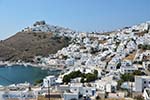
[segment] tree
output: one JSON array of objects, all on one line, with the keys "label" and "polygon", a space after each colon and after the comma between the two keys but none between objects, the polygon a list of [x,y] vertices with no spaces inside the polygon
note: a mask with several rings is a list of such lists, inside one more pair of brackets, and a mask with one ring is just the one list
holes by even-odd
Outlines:
[{"label": "tree", "polygon": [[94,81],[98,78],[97,77],[95,74],[89,73],[87,74],[86,75],[86,82],[89,82]]},{"label": "tree", "polygon": [[69,83],[71,80],[72,79],[79,77],[81,77],[81,81],[80,79],[81,83],[84,83],[86,79],[86,83],[87,82],[95,81],[98,77],[98,71],[96,70],[94,70],[94,73],[88,73],[86,74],[82,73],[78,70],[79,71],[74,71],[69,74],[64,76],[63,79],[64,84],[65,83]]},{"label": "tree", "polygon": [[134,75],[129,73],[124,73],[126,74],[121,75],[121,80],[122,78],[123,82],[128,81],[134,82]]},{"label": "tree", "polygon": [[69,75],[65,75],[63,78],[63,83],[69,83],[70,81],[70,76]]},{"label": "tree", "polygon": [[118,45],[119,47],[120,41],[118,42],[117,40],[116,45],[117,47]]},{"label": "tree", "polygon": [[120,69],[121,63],[122,62],[119,62],[116,67],[118,69]]},{"label": "tree", "polygon": [[74,71],[69,74],[70,77],[73,78],[80,77],[82,74],[79,70],[78,71]]},{"label": "tree", "polygon": [[138,47],[138,49],[141,49],[142,48],[142,44],[139,44]]},{"label": "tree", "polygon": [[138,47],[138,49],[149,50],[150,50],[150,45],[148,44],[139,44]]},{"label": "tree", "polygon": [[127,81],[134,82],[134,76],[137,75],[147,75],[145,73],[139,70],[137,70],[132,73],[126,73],[122,75],[121,76],[121,80],[118,81],[118,85],[117,87],[119,90],[122,83]]},{"label": "tree", "polygon": [[82,83],[86,82],[84,80],[86,79],[83,77],[82,76],[80,82]]},{"label": "tree", "polygon": [[63,79],[64,84],[65,83],[69,83],[71,80],[72,79],[77,77],[81,77],[82,75],[82,73],[78,70],[79,71],[74,71],[69,74],[64,76]]},{"label": "tree", "polygon": [[137,70],[133,72],[133,75],[145,75],[145,73],[139,70]]},{"label": "tree", "polygon": [[121,84],[122,86],[123,80],[121,80],[123,79],[117,81],[117,84],[118,82],[117,88],[119,91]]},{"label": "tree", "polygon": [[94,74],[98,77],[98,71],[96,70],[94,70]]}]

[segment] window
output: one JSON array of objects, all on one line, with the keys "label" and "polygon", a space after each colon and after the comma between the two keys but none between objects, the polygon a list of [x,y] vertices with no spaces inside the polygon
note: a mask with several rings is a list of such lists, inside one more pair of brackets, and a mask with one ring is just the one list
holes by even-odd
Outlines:
[{"label": "window", "polygon": [[128,70],[128,73],[130,73],[130,70]]},{"label": "window", "polygon": [[86,93],[88,93],[88,90],[86,90]]}]

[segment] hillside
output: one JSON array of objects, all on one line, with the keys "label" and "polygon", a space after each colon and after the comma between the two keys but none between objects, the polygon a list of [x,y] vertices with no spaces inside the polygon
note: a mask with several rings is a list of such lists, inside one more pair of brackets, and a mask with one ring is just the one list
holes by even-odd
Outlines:
[{"label": "hillside", "polygon": [[0,61],[13,61],[22,60],[28,62],[32,62],[32,59],[36,56],[48,56],[49,54],[56,53],[56,52],[69,44],[69,39],[66,37],[58,37],[54,36],[51,32],[41,32],[28,31],[24,32],[19,32],[17,33],[13,36],[5,40],[0,42]]}]

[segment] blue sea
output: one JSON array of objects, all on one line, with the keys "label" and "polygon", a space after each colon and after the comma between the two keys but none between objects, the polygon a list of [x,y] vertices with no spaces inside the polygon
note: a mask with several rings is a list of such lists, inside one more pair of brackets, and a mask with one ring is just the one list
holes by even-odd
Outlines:
[{"label": "blue sea", "polygon": [[47,76],[50,75],[58,75],[60,72],[60,70],[43,70],[40,68],[28,66],[28,67],[17,65],[13,65],[15,66],[10,66],[8,67],[4,66],[0,66],[0,85],[4,85],[5,86],[7,85],[21,83],[28,82],[32,84],[34,84],[36,80],[42,79]]}]

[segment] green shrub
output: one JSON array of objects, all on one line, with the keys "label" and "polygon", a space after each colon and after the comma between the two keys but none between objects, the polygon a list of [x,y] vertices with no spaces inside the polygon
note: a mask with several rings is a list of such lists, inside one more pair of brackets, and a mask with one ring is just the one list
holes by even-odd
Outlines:
[{"label": "green shrub", "polygon": [[150,45],[146,44],[141,45],[143,44],[139,44],[138,47],[138,49],[149,50],[150,50]]},{"label": "green shrub", "polygon": [[80,79],[81,83],[95,81],[98,77],[98,71],[96,70],[94,70],[94,73],[86,73],[88,74],[82,73],[78,70],[79,71],[74,71],[69,74],[64,76],[63,79],[63,83],[69,83],[71,80],[72,79],[79,77],[81,77],[81,81]]}]

